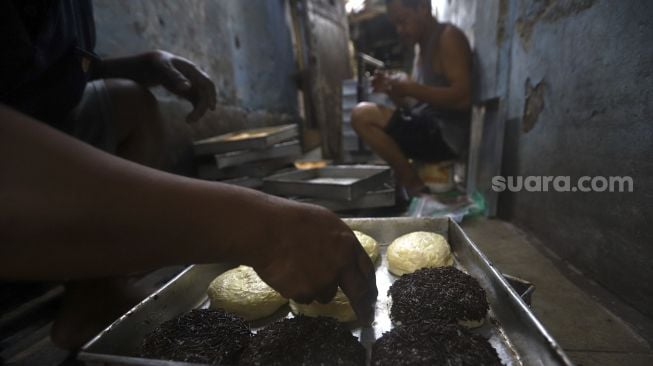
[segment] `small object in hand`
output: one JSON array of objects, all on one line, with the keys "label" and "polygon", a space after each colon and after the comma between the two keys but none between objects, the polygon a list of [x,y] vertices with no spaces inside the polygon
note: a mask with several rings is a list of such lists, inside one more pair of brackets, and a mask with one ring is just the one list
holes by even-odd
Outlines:
[{"label": "small object in hand", "polygon": [[235,315],[221,310],[203,309],[197,309],[163,323],[146,336],[141,347],[141,356],[147,358],[213,365],[236,364],[241,354],[249,343],[252,335],[249,327],[243,319]]}]

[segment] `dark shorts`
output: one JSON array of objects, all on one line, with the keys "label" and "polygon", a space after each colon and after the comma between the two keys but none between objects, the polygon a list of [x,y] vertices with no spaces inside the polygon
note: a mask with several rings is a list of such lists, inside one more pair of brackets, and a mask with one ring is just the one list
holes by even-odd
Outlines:
[{"label": "dark shorts", "polygon": [[436,116],[422,116],[414,114],[410,111],[398,109],[392,116],[385,130],[398,145],[408,158],[420,161],[429,162],[437,162],[455,159],[456,155],[443,139]]}]

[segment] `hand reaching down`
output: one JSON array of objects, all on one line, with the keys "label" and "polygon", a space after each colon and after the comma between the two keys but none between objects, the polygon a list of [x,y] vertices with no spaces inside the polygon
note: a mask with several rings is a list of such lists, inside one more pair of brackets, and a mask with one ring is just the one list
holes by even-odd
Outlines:
[{"label": "hand reaching down", "polygon": [[269,243],[259,248],[253,267],[262,279],[286,297],[305,304],[315,301],[327,304],[334,296],[339,286],[347,296],[360,322],[369,324],[373,320],[375,303],[378,292],[376,286],[375,267],[351,230],[333,213],[320,207],[295,203],[284,204],[283,214],[270,218],[274,223],[269,234]]}]

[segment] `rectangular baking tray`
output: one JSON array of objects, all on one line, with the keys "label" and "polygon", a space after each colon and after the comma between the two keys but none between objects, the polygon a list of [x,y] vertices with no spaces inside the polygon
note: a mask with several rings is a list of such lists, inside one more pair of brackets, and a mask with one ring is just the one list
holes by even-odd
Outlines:
[{"label": "rectangular baking tray", "polygon": [[395,188],[386,183],[382,189],[368,192],[361,197],[351,201],[308,198],[296,198],[297,201],[318,205],[329,209],[336,212],[360,209],[368,209],[394,206],[396,202]]},{"label": "rectangular baking tray", "polygon": [[235,151],[215,155],[216,168],[221,169],[229,167],[236,166],[246,163],[276,158],[293,157],[298,158],[302,153],[300,144],[298,140],[292,140],[273,145],[264,149],[259,149]]},{"label": "rectangular baking tray", "polygon": [[246,177],[242,177],[218,181],[221,183],[229,184],[252,189],[258,189],[262,187],[263,183],[262,178],[253,177],[249,177],[245,176]]},{"label": "rectangular baking tray", "polygon": [[316,169],[298,170],[276,174],[264,179],[264,190],[269,193],[279,195],[330,199],[335,200],[352,201],[365,195],[367,192],[383,188],[384,184],[391,180],[391,170],[388,166],[370,165],[336,165]]},{"label": "rectangular baking tray", "polygon": [[292,156],[279,158],[271,159],[247,163],[222,169],[218,169],[214,161],[207,163],[198,165],[198,178],[208,180],[222,180],[233,179],[247,176],[250,177],[262,178],[290,168],[296,158]]},{"label": "rectangular baking tray", "polygon": [[252,149],[263,149],[298,136],[298,129],[296,124],[285,125],[237,131],[193,142],[194,152],[196,156],[202,156],[228,152],[232,151]]},{"label": "rectangular baking tray", "polygon": [[[474,331],[484,335],[497,351],[504,365],[574,365],[565,353],[502,275],[454,221],[446,218],[373,218],[369,219],[344,219],[351,228],[369,234],[379,242],[382,256],[376,263],[377,286],[379,291],[376,307],[375,320],[371,327],[352,327],[352,333],[358,337],[369,353],[374,341],[392,328],[389,316],[390,304],[387,290],[396,278],[388,272],[385,254],[388,245],[396,238],[404,234],[416,231],[427,231],[439,233],[448,238],[458,267],[475,277],[486,292],[490,308],[484,326]],[[100,365],[179,366],[192,364],[169,361],[144,359],[137,356],[143,337],[160,324],[192,309],[209,306],[206,290],[210,282],[217,276],[233,266],[227,264],[192,265],[158,291],[150,296],[112,324],[84,346],[77,357],[87,365]],[[287,307],[274,316],[255,325],[260,326],[288,315]]]}]

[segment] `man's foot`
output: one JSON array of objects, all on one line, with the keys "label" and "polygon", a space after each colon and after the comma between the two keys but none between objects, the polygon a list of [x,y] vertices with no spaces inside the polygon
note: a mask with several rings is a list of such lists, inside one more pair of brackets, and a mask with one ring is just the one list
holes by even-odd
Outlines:
[{"label": "man's foot", "polygon": [[51,331],[51,336],[53,343],[62,348],[70,350],[78,349],[128,310],[148,296],[151,291],[137,286],[132,279],[119,278],[121,279],[105,279],[93,281],[83,281],[66,284],[66,290],[60,308]]}]

